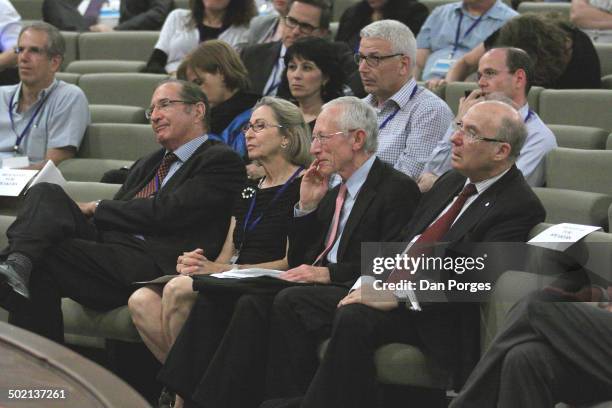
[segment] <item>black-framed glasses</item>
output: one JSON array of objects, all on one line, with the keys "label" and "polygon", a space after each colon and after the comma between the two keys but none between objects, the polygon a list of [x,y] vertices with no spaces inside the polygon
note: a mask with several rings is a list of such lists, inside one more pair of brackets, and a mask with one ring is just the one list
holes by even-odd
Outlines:
[{"label": "black-framed glasses", "polygon": [[323,145],[325,144],[333,137],[340,134],[349,133],[354,131],[358,129],[350,129],[346,131],[342,131],[331,133],[326,134],[319,132],[316,134],[312,134],[311,140],[311,144],[315,142],[315,140],[319,142],[319,143]]},{"label": "black-framed glasses", "polygon": [[496,143],[506,143],[506,141],[487,137],[481,136],[476,133],[473,129],[465,128],[462,122],[454,122],[453,125],[453,131],[460,133],[465,137],[467,137],[471,142],[475,142],[482,141]]},{"label": "black-framed glasses", "polygon": [[246,122],[242,129],[245,134],[247,133],[249,129],[251,129],[256,133],[258,133],[262,131],[266,128],[274,127],[277,128],[283,128],[283,126],[279,124],[275,125],[273,124],[269,124],[263,120],[259,120],[254,123]]},{"label": "black-framed glasses", "polygon": [[150,120],[155,109],[162,111],[166,111],[170,106],[177,103],[192,104],[196,104],[196,102],[181,100],[177,100],[163,99],[148,108],[145,112],[145,116],[147,120]]},{"label": "black-framed glasses", "polygon": [[379,56],[373,55],[365,55],[357,52],[354,56],[354,60],[357,65],[361,65],[361,62],[365,60],[366,64],[371,67],[374,68],[378,67],[381,61],[391,58],[399,56],[403,56],[405,54],[399,53]]},{"label": "black-framed glasses", "polygon": [[299,26],[299,31],[303,34],[308,35],[321,27],[316,27],[308,23],[302,22],[290,16],[287,16],[283,18],[285,24],[288,28],[293,29]]}]

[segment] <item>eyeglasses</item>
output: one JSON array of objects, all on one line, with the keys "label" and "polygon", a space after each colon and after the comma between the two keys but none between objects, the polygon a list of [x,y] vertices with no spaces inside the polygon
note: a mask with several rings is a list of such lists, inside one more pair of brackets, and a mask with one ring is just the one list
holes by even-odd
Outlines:
[{"label": "eyeglasses", "polygon": [[36,55],[40,55],[47,54],[47,49],[43,47],[44,48],[34,46],[32,47],[27,47],[17,46],[13,48],[16,55],[22,54],[27,51],[32,54]]},{"label": "eyeglasses", "polygon": [[498,75],[503,72],[512,73],[514,73],[508,70],[505,70],[499,71],[492,69],[486,69],[481,73],[482,72],[477,72],[477,80],[481,80],[479,79],[483,78],[486,80],[490,80],[494,78]]},{"label": "eyeglasses", "polygon": [[456,132],[461,133],[462,135],[470,140],[470,142],[476,142],[481,141],[499,143],[507,143],[503,140],[495,139],[478,135],[474,130],[470,129],[466,129],[463,124],[463,122],[457,122],[453,124],[453,131]]},{"label": "eyeglasses", "polygon": [[372,55],[366,55],[359,53],[354,54],[354,60],[357,65],[361,65],[361,62],[365,60],[368,66],[374,68],[378,67],[381,61],[398,56],[403,56],[404,54],[399,53],[387,55],[380,56]]},{"label": "eyeglasses", "polygon": [[242,129],[244,133],[247,133],[251,128],[255,133],[259,133],[262,131],[266,128],[274,127],[277,128],[283,128],[283,126],[281,125],[277,125],[269,124],[263,120],[259,120],[254,123],[247,122],[243,127]]},{"label": "eyeglasses", "polygon": [[283,18],[285,24],[288,28],[293,29],[299,26],[299,31],[303,34],[308,35],[321,27],[316,27],[310,24],[302,22],[290,16],[287,16]]},{"label": "eyeglasses", "polygon": [[173,104],[178,103],[191,104],[195,104],[198,102],[194,102],[182,100],[177,100],[163,99],[148,108],[145,112],[145,116],[147,120],[150,120],[155,109],[162,111],[167,111],[169,107]]},{"label": "eyeglasses", "polygon": [[311,144],[315,142],[315,140],[319,142],[319,143],[323,145],[325,144],[333,137],[340,134],[349,133],[354,131],[358,129],[350,129],[347,131],[342,131],[326,134],[319,132],[317,134],[313,134],[311,140]]}]

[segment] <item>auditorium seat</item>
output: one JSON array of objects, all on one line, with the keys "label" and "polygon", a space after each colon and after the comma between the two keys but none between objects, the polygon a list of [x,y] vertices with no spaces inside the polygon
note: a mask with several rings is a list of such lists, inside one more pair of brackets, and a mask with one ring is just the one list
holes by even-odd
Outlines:
[{"label": "auditorium seat", "polygon": [[546,157],[545,164],[546,184],[548,188],[555,188],[598,193],[612,195],[612,183],[609,178],[612,173],[612,150],[592,150],[561,148],[556,148],[549,152]]},{"label": "auditorium seat", "polygon": [[565,222],[589,225],[599,226],[608,231],[609,226],[608,215],[608,211],[612,203],[612,196],[604,194],[564,189],[552,188],[534,187],[533,190],[541,201],[546,211],[546,218],[545,222],[554,224]]},{"label": "auditorium seat", "polygon": [[586,126],[598,127],[610,131],[612,130],[612,115],[610,114],[612,105],[612,90],[556,90],[546,89],[540,93],[539,115],[546,124],[560,124]]},{"label": "auditorium seat", "polygon": [[189,0],[174,0],[174,6],[175,10],[176,8],[189,9]]},{"label": "auditorium seat", "polygon": [[43,0],[11,0],[10,2],[15,8],[23,20],[42,20],[42,6]]},{"label": "auditorium seat", "polygon": [[558,2],[554,3],[544,2],[522,1],[519,5],[517,10],[520,14],[531,13],[549,13],[553,12],[558,13],[565,19],[569,19],[570,11],[570,3],[566,3]]},{"label": "auditorium seat", "polygon": [[135,73],[108,73],[104,74],[85,74],[80,77],[79,81],[79,85],[86,95],[90,104],[106,104],[139,106],[145,108],[149,107],[154,89],[161,81],[168,78],[166,75]]},{"label": "auditorium seat", "polygon": [[601,69],[601,73],[602,77],[612,74],[612,43],[595,43],[594,46],[598,54],[600,61]]},{"label": "auditorium seat", "polygon": [[88,126],[85,136],[76,157],[81,158],[111,159],[136,161],[135,160],[159,149],[160,147],[156,141],[154,133],[150,125],[142,124],[120,123],[95,123]]},{"label": "auditorium seat", "polygon": [[78,85],[79,77],[80,79],[80,74],[61,72],[57,72],[55,77],[59,80],[62,80],[68,83],[75,84],[73,85]]},{"label": "auditorium seat", "polygon": [[424,4],[429,10],[430,15],[431,13],[436,7],[455,2],[456,1],[450,0],[421,0],[420,3]]},{"label": "auditorium seat", "polygon": [[61,34],[65,41],[66,49],[62,66],[62,70],[65,70],[66,68],[71,62],[79,59],[78,50],[78,41],[79,33],[66,31],[61,31]]},{"label": "auditorium seat", "polygon": [[106,105],[94,104],[89,106],[91,117],[91,124],[100,123],[115,123],[119,124],[123,123],[132,124],[145,124],[148,122],[145,117],[145,109],[141,107],[118,105]]},{"label": "auditorium seat", "polygon": [[602,89],[612,89],[612,74],[610,74],[603,77],[602,78]]},{"label": "auditorium seat", "polygon": [[80,34],[78,38],[78,53],[80,60],[116,60],[147,61],[159,36],[159,31],[113,31],[115,32],[97,33],[89,32]]},{"label": "auditorium seat", "polygon": [[77,61],[73,61],[65,68],[65,72],[81,74],[98,73],[139,73],[146,66],[146,62],[142,61],[110,60],[79,60]]},{"label": "auditorium seat", "polygon": [[609,133],[605,130],[593,127],[565,125],[548,125],[555,136],[559,147],[582,149],[589,149],[594,150],[606,148],[606,143],[609,136]]},{"label": "auditorium seat", "polygon": [[606,149],[608,150],[612,150],[612,132],[608,137],[606,145]]},{"label": "auditorium seat", "polygon": [[333,12],[332,21],[339,21],[344,11],[349,7],[361,1],[362,0],[334,0],[332,5],[333,7]]},{"label": "auditorium seat", "polygon": [[66,180],[70,181],[87,182],[99,182],[106,171],[118,169],[124,167],[130,167],[133,163],[133,161],[129,160],[101,159],[91,158],[86,159],[78,158],[72,158],[59,163],[58,168],[61,172]]}]

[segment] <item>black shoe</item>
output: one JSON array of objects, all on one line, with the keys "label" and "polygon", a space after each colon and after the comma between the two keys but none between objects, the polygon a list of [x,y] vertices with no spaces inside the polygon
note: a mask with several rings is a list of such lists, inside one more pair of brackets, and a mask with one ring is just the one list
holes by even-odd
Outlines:
[{"label": "black shoe", "polygon": [[171,392],[165,387],[162,390],[161,394],[158,401],[158,408],[171,408],[174,406],[175,400],[175,394]]},{"label": "black shoe", "polygon": [[10,286],[13,291],[25,298],[29,300],[29,291],[26,279],[23,273],[20,273],[19,267],[12,262],[8,261],[9,262],[0,262],[0,281],[2,281],[2,286],[6,285]]}]

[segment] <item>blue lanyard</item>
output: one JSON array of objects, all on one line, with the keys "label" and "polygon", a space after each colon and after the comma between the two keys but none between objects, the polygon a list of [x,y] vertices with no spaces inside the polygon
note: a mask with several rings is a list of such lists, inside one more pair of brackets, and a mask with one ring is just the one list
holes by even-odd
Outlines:
[{"label": "blue lanyard", "polygon": [[251,232],[257,225],[263,217],[264,213],[283,193],[289,186],[292,182],[299,174],[303,169],[301,165],[276,193],[272,199],[268,204],[261,212],[258,217],[249,224],[250,219],[254,210],[256,201],[256,194],[252,197],[249,209],[243,223],[243,235],[242,242],[244,243],[247,232]]},{"label": "blue lanyard", "polygon": [[48,98],[55,88],[54,87],[47,93],[35,111],[33,115],[20,135],[16,132],[14,123],[13,112],[14,106],[13,102],[18,90],[12,95],[9,104],[9,116],[11,124],[12,129],[16,136],[16,141],[13,149],[16,154],[19,150],[20,145],[24,137],[27,135],[32,124],[46,102]]},{"label": "blue lanyard", "polygon": [[524,123],[527,123],[532,116],[533,116],[534,112],[532,110],[528,110],[528,113],[524,121]]},{"label": "blue lanyard", "polygon": [[[379,131],[385,128],[388,123],[389,122],[394,118],[399,111],[401,107],[397,107],[395,111],[391,114],[383,121],[379,127]],[[416,83],[410,95],[409,100],[409,101],[413,98],[416,93],[418,86]]]},{"label": "blue lanyard", "polygon": [[[451,60],[459,47],[460,33],[462,21],[464,16],[462,11],[460,11],[460,16],[459,21],[457,26],[455,40],[451,57]],[[481,21],[482,19],[487,13],[485,12],[479,16],[476,20],[467,30],[463,36],[464,40],[471,32]]]}]

